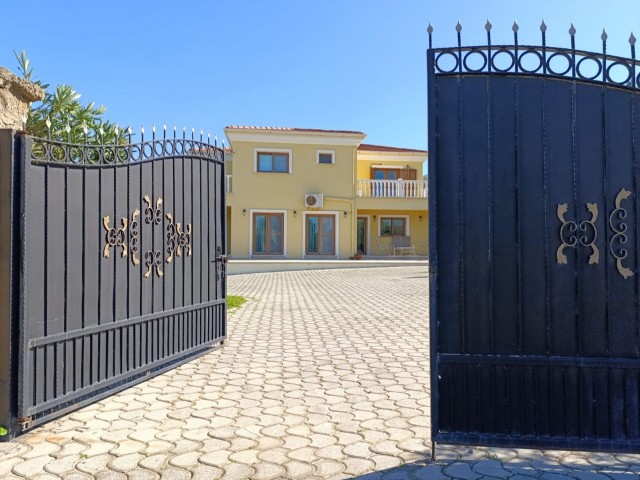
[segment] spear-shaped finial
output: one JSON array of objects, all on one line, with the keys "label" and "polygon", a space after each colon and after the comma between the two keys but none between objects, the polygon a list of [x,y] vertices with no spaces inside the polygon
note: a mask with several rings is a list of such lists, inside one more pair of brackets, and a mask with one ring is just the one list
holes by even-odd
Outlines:
[{"label": "spear-shaped finial", "polygon": [[431,24],[432,23],[429,23],[427,29],[427,33],[430,35],[432,35],[434,29],[433,28]]},{"label": "spear-shaped finial", "polygon": [[114,128],[114,133],[116,137],[117,137],[119,133],[119,129],[117,125]]},{"label": "spear-shaped finial", "polygon": [[458,34],[460,34],[461,30],[462,30],[462,26],[459,21],[458,21],[455,28]]},{"label": "spear-shaped finial", "polygon": [[490,22],[488,18],[485,25],[486,32],[490,32],[492,28],[492,24]]},{"label": "spear-shaped finial", "polygon": [[83,132],[85,135],[85,137],[88,133],[88,128],[86,124],[86,123],[83,122],[82,127]]},{"label": "spear-shaped finial", "polygon": [[144,128],[144,125],[142,125],[140,131],[143,136],[145,132]]},{"label": "spear-shaped finial", "polygon": [[629,42],[631,46],[635,46],[636,41],[636,37],[634,35],[632,31],[629,38]]},{"label": "spear-shaped finial", "polygon": [[519,29],[519,26],[515,20],[514,21],[512,27],[512,31],[515,33],[517,33]]},{"label": "spear-shaped finial", "polygon": [[71,130],[70,124],[68,123],[67,123],[64,129],[65,130],[67,134],[69,134]]},{"label": "spear-shaped finial", "polygon": [[603,29],[602,33],[601,38],[603,42],[606,42],[608,38],[608,36],[604,28]]},{"label": "spear-shaped finial", "polygon": [[156,129],[155,123],[154,122],[152,125],[152,131],[155,135]]},{"label": "spear-shaped finial", "polygon": [[50,131],[51,125],[52,124],[49,116],[47,116],[47,118],[45,122],[45,124]]},{"label": "spear-shaped finial", "polygon": [[543,19],[540,26],[541,33],[545,33],[547,29],[547,26]]},{"label": "spear-shaped finial", "polygon": [[569,32],[572,37],[574,37],[576,33],[576,30],[572,22],[570,26]]}]

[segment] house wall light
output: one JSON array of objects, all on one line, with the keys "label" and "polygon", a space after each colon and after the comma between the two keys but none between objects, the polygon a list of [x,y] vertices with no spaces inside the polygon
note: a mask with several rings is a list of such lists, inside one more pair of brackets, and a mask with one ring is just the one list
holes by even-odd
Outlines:
[{"label": "house wall light", "polygon": [[245,215],[246,215],[246,208],[242,210],[242,214]]},{"label": "house wall light", "polygon": [[373,215],[373,220],[376,221],[377,220],[377,216],[375,215]]},{"label": "house wall light", "polygon": [[420,222],[422,222],[423,218],[422,215],[418,215],[420,216],[418,217]]},{"label": "house wall light", "polygon": [[293,210],[293,216],[296,217],[297,215],[297,210]]},{"label": "house wall light", "polygon": [[344,218],[347,218],[347,211],[344,211],[343,216],[344,214]]}]

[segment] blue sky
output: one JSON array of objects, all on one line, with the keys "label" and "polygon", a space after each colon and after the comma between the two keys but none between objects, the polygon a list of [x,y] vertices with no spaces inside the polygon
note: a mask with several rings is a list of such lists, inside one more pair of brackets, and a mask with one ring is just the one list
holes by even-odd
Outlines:
[{"label": "blue sky", "polygon": [[428,21],[434,26],[434,46],[448,46],[456,40],[454,26],[459,19],[463,26],[463,44],[482,44],[486,39],[484,25],[488,17],[493,25],[493,42],[506,44],[512,40],[511,24],[517,18],[521,43],[539,43],[541,18],[548,24],[547,39],[550,45],[569,46],[569,23],[575,24],[577,48],[598,51],[603,26],[609,35],[608,49],[612,54],[629,55],[628,36],[633,29],[640,39],[640,3],[636,1],[557,0],[515,1],[371,0],[344,0],[120,1],[96,2],[33,0],[4,2],[0,16],[0,65],[16,71],[13,50],[27,49],[37,77],[50,84],[71,83],[85,98],[107,106],[107,118],[138,130],[142,124],[176,124],[221,134],[223,126],[234,124],[358,130],[368,133],[367,143],[427,149],[426,61]]}]

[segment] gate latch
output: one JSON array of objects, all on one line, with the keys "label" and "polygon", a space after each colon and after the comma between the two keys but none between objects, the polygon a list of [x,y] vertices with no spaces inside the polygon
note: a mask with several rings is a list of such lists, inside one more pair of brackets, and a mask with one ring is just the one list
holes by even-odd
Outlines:
[{"label": "gate latch", "polygon": [[219,262],[225,265],[228,263],[228,255],[219,255],[215,258],[214,262]]}]

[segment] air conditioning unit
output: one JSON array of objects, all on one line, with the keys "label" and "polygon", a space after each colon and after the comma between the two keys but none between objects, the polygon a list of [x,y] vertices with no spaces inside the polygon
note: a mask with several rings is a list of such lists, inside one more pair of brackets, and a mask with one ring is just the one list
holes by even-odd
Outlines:
[{"label": "air conditioning unit", "polygon": [[304,201],[305,207],[314,208],[319,208],[323,207],[323,194],[306,194],[304,198]]}]

